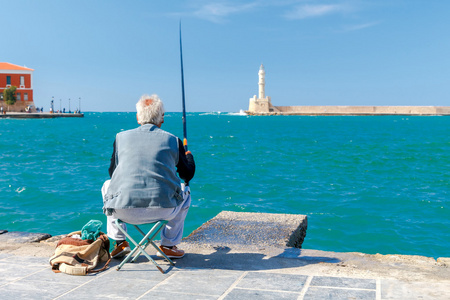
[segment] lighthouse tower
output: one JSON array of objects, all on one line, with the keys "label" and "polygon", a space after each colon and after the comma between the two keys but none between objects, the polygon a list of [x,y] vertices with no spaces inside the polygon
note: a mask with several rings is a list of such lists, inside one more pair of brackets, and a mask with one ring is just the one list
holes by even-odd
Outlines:
[{"label": "lighthouse tower", "polygon": [[271,101],[270,97],[266,97],[265,94],[265,70],[263,65],[261,64],[258,74],[259,78],[258,85],[259,86],[258,99],[256,95],[254,95],[249,101],[249,110],[247,110],[251,113],[269,113],[272,106],[270,102]]},{"label": "lighthouse tower", "polygon": [[258,81],[259,89],[259,95],[258,99],[264,99],[265,97],[265,72],[264,67],[261,63],[260,69],[258,73],[259,77],[259,83]]}]

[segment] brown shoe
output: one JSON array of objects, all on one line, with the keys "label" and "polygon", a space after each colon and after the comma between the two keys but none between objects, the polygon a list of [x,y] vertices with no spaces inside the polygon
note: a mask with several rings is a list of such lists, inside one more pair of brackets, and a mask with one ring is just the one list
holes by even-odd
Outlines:
[{"label": "brown shoe", "polygon": [[[165,254],[170,258],[182,258],[185,254],[185,252],[183,250],[179,249],[175,246],[170,247],[166,246],[160,246],[161,251]],[[162,257],[164,256],[161,253],[157,252],[157,256]]]},{"label": "brown shoe", "polygon": [[124,241],[117,245],[118,244],[116,244],[113,250],[110,254],[112,258],[121,258],[130,253],[131,251],[129,244],[127,241]]}]

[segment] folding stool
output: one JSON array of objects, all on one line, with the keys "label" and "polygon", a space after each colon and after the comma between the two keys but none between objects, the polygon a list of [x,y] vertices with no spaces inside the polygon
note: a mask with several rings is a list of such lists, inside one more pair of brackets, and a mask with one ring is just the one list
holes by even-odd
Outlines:
[{"label": "folding stool", "polygon": [[[150,224],[155,224],[146,235],[137,225],[129,223],[116,219],[115,222],[119,230],[136,246],[125,258],[116,269],[119,271],[123,265],[131,259],[131,262],[133,262],[138,258],[141,253],[151,261],[158,269],[161,273],[165,273],[161,267],[156,262],[145,250],[148,245],[152,245],[156,250],[158,252],[169,262],[171,266],[175,266],[173,262],[153,241],[158,234],[164,227],[169,221],[161,220]],[[120,225],[122,223],[133,225],[144,237],[138,244]]]}]

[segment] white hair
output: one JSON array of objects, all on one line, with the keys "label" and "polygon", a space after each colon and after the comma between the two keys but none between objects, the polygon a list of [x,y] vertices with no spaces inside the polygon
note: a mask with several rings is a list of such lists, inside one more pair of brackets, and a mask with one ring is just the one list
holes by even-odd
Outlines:
[{"label": "white hair", "polygon": [[138,102],[137,102],[136,106],[138,121],[141,125],[150,123],[158,126],[163,121],[164,109],[163,103],[160,99],[157,94],[150,95],[150,96],[146,94],[142,96]]}]

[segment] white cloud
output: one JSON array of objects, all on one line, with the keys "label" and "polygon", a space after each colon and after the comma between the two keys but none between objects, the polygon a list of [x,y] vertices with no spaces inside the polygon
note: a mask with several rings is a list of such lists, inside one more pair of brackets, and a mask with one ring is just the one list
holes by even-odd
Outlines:
[{"label": "white cloud", "polygon": [[287,19],[293,20],[319,17],[332,14],[349,12],[355,9],[353,1],[341,1],[336,4],[316,3],[311,3],[311,0],[280,0],[276,1],[270,0],[254,0],[248,3],[229,0],[216,1],[200,0],[190,4],[195,9],[181,14],[203,19],[216,23],[222,23],[226,21],[234,15],[253,12],[257,9],[264,11],[270,10],[274,15],[280,9],[289,10],[282,16]]},{"label": "white cloud", "polygon": [[296,7],[291,11],[285,14],[286,19],[302,19],[315,17],[319,17],[343,11],[345,9],[344,5],[336,4],[321,4],[313,5],[308,4],[302,5]]},{"label": "white cloud", "polygon": [[343,29],[346,31],[353,31],[360,30],[371,27],[378,25],[381,22],[370,22],[372,23],[357,24],[357,25],[347,26]]},{"label": "white cloud", "polygon": [[258,5],[254,3],[235,5],[223,2],[224,3],[215,3],[207,4],[203,6],[196,10],[193,14],[197,17],[218,23],[223,22],[229,15],[245,12],[251,10]]}]

